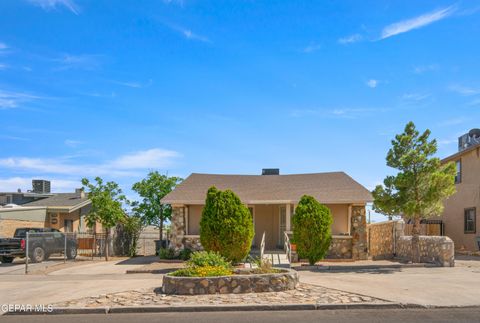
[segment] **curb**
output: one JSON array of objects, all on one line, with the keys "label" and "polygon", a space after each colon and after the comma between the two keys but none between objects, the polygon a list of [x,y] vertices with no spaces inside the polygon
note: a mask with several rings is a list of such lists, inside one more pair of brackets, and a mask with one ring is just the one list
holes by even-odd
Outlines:
[{"label": "curb", "polygon": [[360,309],[394,309],[443,308],[445,307],[428,306],[413,304],[404,304],[398,303],[386,302],[384,303],[362,303],[340,304],[294,304],[236,305],[222,305],[186,306],[153,306],[99,307],[81,307],[55,308],[50,312],[8,312],[3,315],[55,315],[78,314],[109,314],[132,313],[169,313],[176,312],[180,313],[184,312],[221,312],[244,311],[288,311],[337,310]]},{"label": "curb", "polygon": [[393,265],[367,265],[351,266],[325,265],[317,266],[319,265],[313,266],[292,266],[291,269],[298,271],[347,271],[370,270],[394,269],[411,268],[421,268],[440,267],[433,264],[395,264]]}]

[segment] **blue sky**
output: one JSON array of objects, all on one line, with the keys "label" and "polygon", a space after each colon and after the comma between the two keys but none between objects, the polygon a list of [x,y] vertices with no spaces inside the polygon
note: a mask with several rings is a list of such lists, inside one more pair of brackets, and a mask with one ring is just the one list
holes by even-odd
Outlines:
[{"label": "blue sky", "polygon": [[279,167],[282,173],[344,171],[370,189],[392,171],[385,166],[385,156],[392,138],[411,119],[421,129],[430,128],[439,142],[438,156],[443,157],[455,152],[457,137],[480,124],[480,3],[469,1],[195,1],[4,0],[0,6],[0,190],[29,189],[31,178],[51,179],[55,191],[71,191],[83,176],[99,176],[119,182],[129,195],[129,187],[152,169],[184,177],[193,172],[257,174],[265,167]]}]

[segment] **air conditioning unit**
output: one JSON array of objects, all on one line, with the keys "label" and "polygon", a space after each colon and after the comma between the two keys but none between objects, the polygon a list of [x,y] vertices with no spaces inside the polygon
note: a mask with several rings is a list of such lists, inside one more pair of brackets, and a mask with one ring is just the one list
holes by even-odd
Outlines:
[{"label": "air conditioning unit", "polygon": [[458,151],[462,151],[469,148],[470,147],[480,144],[480,129],[473,129],[468,132],[468,133],[463,135],[459,137],[458,142]]}]

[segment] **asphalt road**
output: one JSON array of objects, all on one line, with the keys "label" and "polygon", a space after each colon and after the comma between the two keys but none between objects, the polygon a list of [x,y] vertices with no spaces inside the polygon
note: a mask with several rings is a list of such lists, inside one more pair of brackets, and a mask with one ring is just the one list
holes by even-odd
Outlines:
[{"label": "asphalt road", "polygon": [[394,322],[480,322],[480,307],[474,308],[454,308],[432,309],[401,309],[395,310],[391,309],[365,310],[330,310],[302,311],[246,312],[187,313],[109,314],[62,315],[0,316],[0,323],[27,323],[31,322],[40,323],[54,323],[58,322],[81,323],[113,322],[118,323],[147,322],[204,323],[218,322],[239,323],[266,323],[317,322],[357,323]]}]

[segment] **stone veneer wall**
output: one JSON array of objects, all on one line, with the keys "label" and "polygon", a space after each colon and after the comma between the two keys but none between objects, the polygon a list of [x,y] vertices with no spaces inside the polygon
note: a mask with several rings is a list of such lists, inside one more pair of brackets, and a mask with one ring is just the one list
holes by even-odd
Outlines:
[{"label": "stone veneer wall", "polygon": [[368,243],[369,253],[370,257],[374,260],[391,259],[394,257],[396,250],[396,242],[399,238],[404,235],[404,224],[403,220],[388,221],[379,223],[368,224]]},{"label": "stone veneer wall", "polygon": [[242,270],[237,270],[236,275],[216,277],[177,277],[166,274],[163,278],[163,284],[162,289],[164,293],[168,294],[189,295],[212,294],[218,293],[223,294],[232,293],[236,294],[240,293],[277,292],[295,289],[298,284],[298,275],[295,271],[286,269],[281,269],[282,272],[270,274],[242,274]]},{"label": "stone veneer wall", "polygon": [[185,234],[185,216],[184,207],[175,207],[175,205],[172,209],[172,217],[171,224],[170,241],[171,245],[169,246],[177,250],[185,248],[183,242]]},{"label": "stone veneer wall", "polygon": [[351,226],[352,242],[352,258],[355,260],[366,260],[368,257],[367,229],[366,219],[365,205],[361,206],[352,206]]},{"label": "stone veneer wall", "polygon": [[328,259],[352,259],[352,238],[350,237],[344,237],[346,238],[338,237],[333,237],[326,257]]},{"label": "stone veneer wall", "polygon": [[203,250],[203,246],[201,244],[200,240],[200,236],[196,236],[192,235],[188,236],[188,235],[183,238],[183,244],[184,248],[196,251],[200,251]]},{"label": "stone veneer wall", "polygon": [[[420,252],[420,261],[424,263],[433,263],[445,267],[454,267],[454,243],[449,237],[443,236],[419,236]],[[403,236],[398,239],[397,244],[397,250],[396,257],[405,260],[410,260],[412,256],[412,236]]]}]

